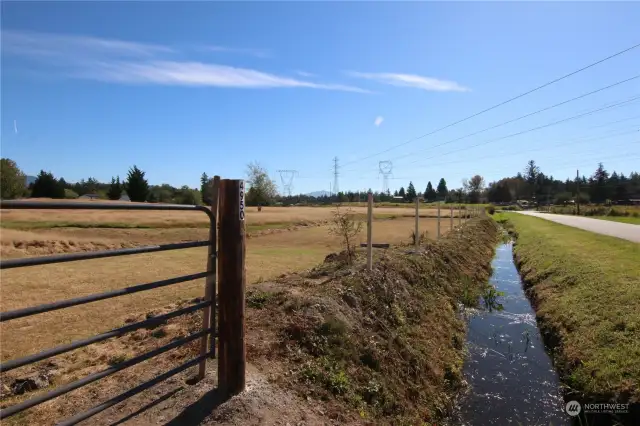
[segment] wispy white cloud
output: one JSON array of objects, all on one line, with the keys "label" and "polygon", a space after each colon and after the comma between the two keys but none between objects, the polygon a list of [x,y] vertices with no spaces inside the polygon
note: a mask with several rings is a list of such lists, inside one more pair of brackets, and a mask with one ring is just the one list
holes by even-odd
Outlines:
[{"label": "wispy white cloud", "polygon": [[311,73],[305,71],[297,70],[295,72],[296,74],[307,78],[315,77],[318,75]]},{"label": "wispy white cloud", "polygon": [[139,84],[153,84],[187,86],[201,86],[247,88],[274,88],[278,87],[289,88],[307,88],[368,93],[366,90],[347,85],[314,83],[245,68],[241,68],[197,62],[167,61],[130,62],[92,63],[89,67],[81,69],[76,77],[112,82]]},{"label": "wispy white cloud", "polygon": [[17,121],[18,120],[14,120],[14,130],[15,134],[18,134]]},{"label": "wispy white cloud", "polygon": [[76,35],[67,35],[9,30],[2,30],[2,48],[7,53],[36,57],[57,57],[66,56],[92,58],[113,56],[126,57],[151,57],[158,54],[174,52],[172,48],[165,46],[124,41]]},{"label": "wispy white cloud", "polygon": [[242,88],[304,88],[365,93],[372,92],[349,85],[313,82],[278,75],[258,70],[182,59],[185,52],[167,46],[83,36],[50,34],[4,30],[2,34],[3,53],[27,57],[36,61],[47,67],[47,71],[57,71],[68,77],[78,78],[117,83],[169,85],[174,86],[200,86]]},{"label": "wispy white cloud", "polygon": [[406,87],[411,87],[429,91],[446,91],[465,92],[471,90],[453,81],[442,80],[433,78],[410,74],[392,73],[368,73],[348,71],[347,74],[353,77],[370,80],[385,84]]},{"label": "wispy white cloud", "polygon": [[374,125],[377,127],[379,127],[382,123],[384,120],[385,119],[381,116],[377,116],[374,122]]},{"label": "wispy white cloud", "polygon": [[263,49],[241,48],[236,48],[221,46],[204,46],[201,50],[224,53],[240,54],[252,56],[259,58],[268,58],[273,56],[270,50]]}]

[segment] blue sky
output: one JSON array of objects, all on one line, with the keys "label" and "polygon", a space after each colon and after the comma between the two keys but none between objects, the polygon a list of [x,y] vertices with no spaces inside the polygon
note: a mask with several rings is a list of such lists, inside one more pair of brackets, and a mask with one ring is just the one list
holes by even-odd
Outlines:
[{"label": "blue sky", "polygon": [[[135,164],[146,172],[150,183],[197,186],[201,172],[242,179],[248,162],[259,161],[280,184],[278,169],[297,169],[293,192],[329,190],[334,156],[340,159],[340,189],[381,189],[378,161],[393,161],[392,190],[412,180],[419,190],[444,176],[451,188],[460,186],[461,179],[480,173],[488,181],[520,172],[528,159],[535,158],[544,172],[565,179],[579,168],[588,176],[601,158],[607,168],[629,173],[640,164],[640,100],[640,78],[509,124],[462,139],[456,139],[640,74],[640,47],[506,105],[427,137],[418,137],[640,42],[640,2],[435,3],[187,2],[2,2],[2,156],[14,159],[28,175],[45,169],[72,182],[90,176],[106,181]],[[506,136],[626,100],[630,102],[574,120],[512,137]]]}]

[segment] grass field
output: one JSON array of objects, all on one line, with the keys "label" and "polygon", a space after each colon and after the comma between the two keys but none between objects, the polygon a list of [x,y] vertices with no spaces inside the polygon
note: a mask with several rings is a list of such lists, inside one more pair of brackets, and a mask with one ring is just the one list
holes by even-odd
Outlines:
[{"label": "grass field", "polygon": [[597,219],[613,221],[617,222],[633,224],[640,225],[640,217],[634,217],[630,216],[626,217],[608,216],[596,216],[593,218]]},{"label": "grass field", "polygon": [[[149,244],[206,239],[208,231],[203,227],[183,227],[187,216],[206,222],[206,215],[187,212],[154,212],[56,211],[15,211],[2,213],[2,227],[9,216],[16,222],[33,224],[21,229],[0,229],[0,238],[3,258],[127,247]],[[4,311],[60,300],[201,271],[205,268],[206,248],[168,252],[14,269],[3,271],[0,295]],[[12,321],[2,325],[1,354],[5,360],[122,325],[128,317],[153,310],[181,299],[202,296],[204,281],[198,280],[116,299]],[[312,267],[323,260],[327,254],[341,249],[337,238],[329,235],[327,225],[291,228],[295,223],[325,221],[331,217],[332,210],[306,207],[266,208],[260,213],[250,208],[247,217],[248,232],[259,227],[266,233],[247,239],[247,282],[251,283],[274,277],[288,272]],[[374,242],[397,244],[409,241],[414,222],[411,212],[404,209],[376,208],[373,236]],[[420,218],[420,229],[434,238],[436,231],[436,219]],[[133,227],[112,228],[99,225],[113,222],[163,225],[158,227]],[[54,222],[83,223],[83,227],[50,227]],[[442,224],[443,235],[449,228],[449,219]],[[359,239],[364,243],[365,231]]]},{"label": "grass field", "polygon": [[[90,228],[207,228],[209,218],[201,212],[169,211],[148,211],[144,212],[95,210],[1,210],[1,224],[2,228],[19,229],[65,228],[71,227]],[[283,226],[318,222],[331,219],[334,208],[304,207],[264,207],[260,213],[255,207],[246,207],[246,219],[248,228]],[[413,210],[402,207],[374,207],[375,218],[413,217]],[[437,217],[437,208],[428,208],[421,206],[420,215],[426,217]],[[363,219],[367,212],[366,206],[346,206]],[[441,217],[450,217],[450,208],[441,208]],[[65,200],[70,203],[92,203],[92,201]],[[456,218],[459,212],[454,209],[453,214]],[[29,201],[52,201],[35,199]]]},{"label": "grass field", "polygon": [[556,350],[555,363],[569,389],[584,398],[594,401],[640,402],[640,244],[572,228],[534,217],[512,214],[500,214],[495,219],[507,218],[517,231],[516,259],[525,283],[530,286],[542,331],[550,334]]}]

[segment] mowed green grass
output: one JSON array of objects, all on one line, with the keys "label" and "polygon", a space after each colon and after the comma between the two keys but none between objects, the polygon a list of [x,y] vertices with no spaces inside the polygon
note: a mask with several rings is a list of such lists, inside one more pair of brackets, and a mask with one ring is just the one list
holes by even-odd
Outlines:
[{"label": "mowed green grass", "polygon": [[604,220],[614,221],[617,222],[633,224],[640,225],[640,217],[633,217],[631,216],[627,217],[605,216],[597,216],[593,218]]},{"label": "mowed green grass", "polygon": [[555,362],[565,384],[589,399],[602,402],[609,400],[640,402],[640,244],[573,228],[537,218],[512,213],[496,215],[508,219],[517,232],[517,241],[514,249],[523,279],[532,289],[542,331],[551,331],[559,340]]}]

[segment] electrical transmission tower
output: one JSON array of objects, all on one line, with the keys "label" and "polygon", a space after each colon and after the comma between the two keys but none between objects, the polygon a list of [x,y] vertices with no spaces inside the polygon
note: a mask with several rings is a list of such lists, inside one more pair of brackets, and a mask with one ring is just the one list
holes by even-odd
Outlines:
[{"label": "electrical transmission tower", "polygon": [[339,172],[338,157],[334,157],[334,176],[333,193],[338,194],[339,190],[339,185],[338,180]]},{"label": "electrical transmission tower", "polygon": [[299,173],[295,170],[276,170],[280,175],[283,189],[283,193],[287,194],[288,196],[292,196],[293,181],[294,177]]},{"label": "electrical transmission tower", "polygon": [[389,177],[392,173],[392,162],[390,161],[380,161],[379,164],[379,173],[382,174],[383,178],[383,193],[385,193],[386,194],[389,190]]}]

